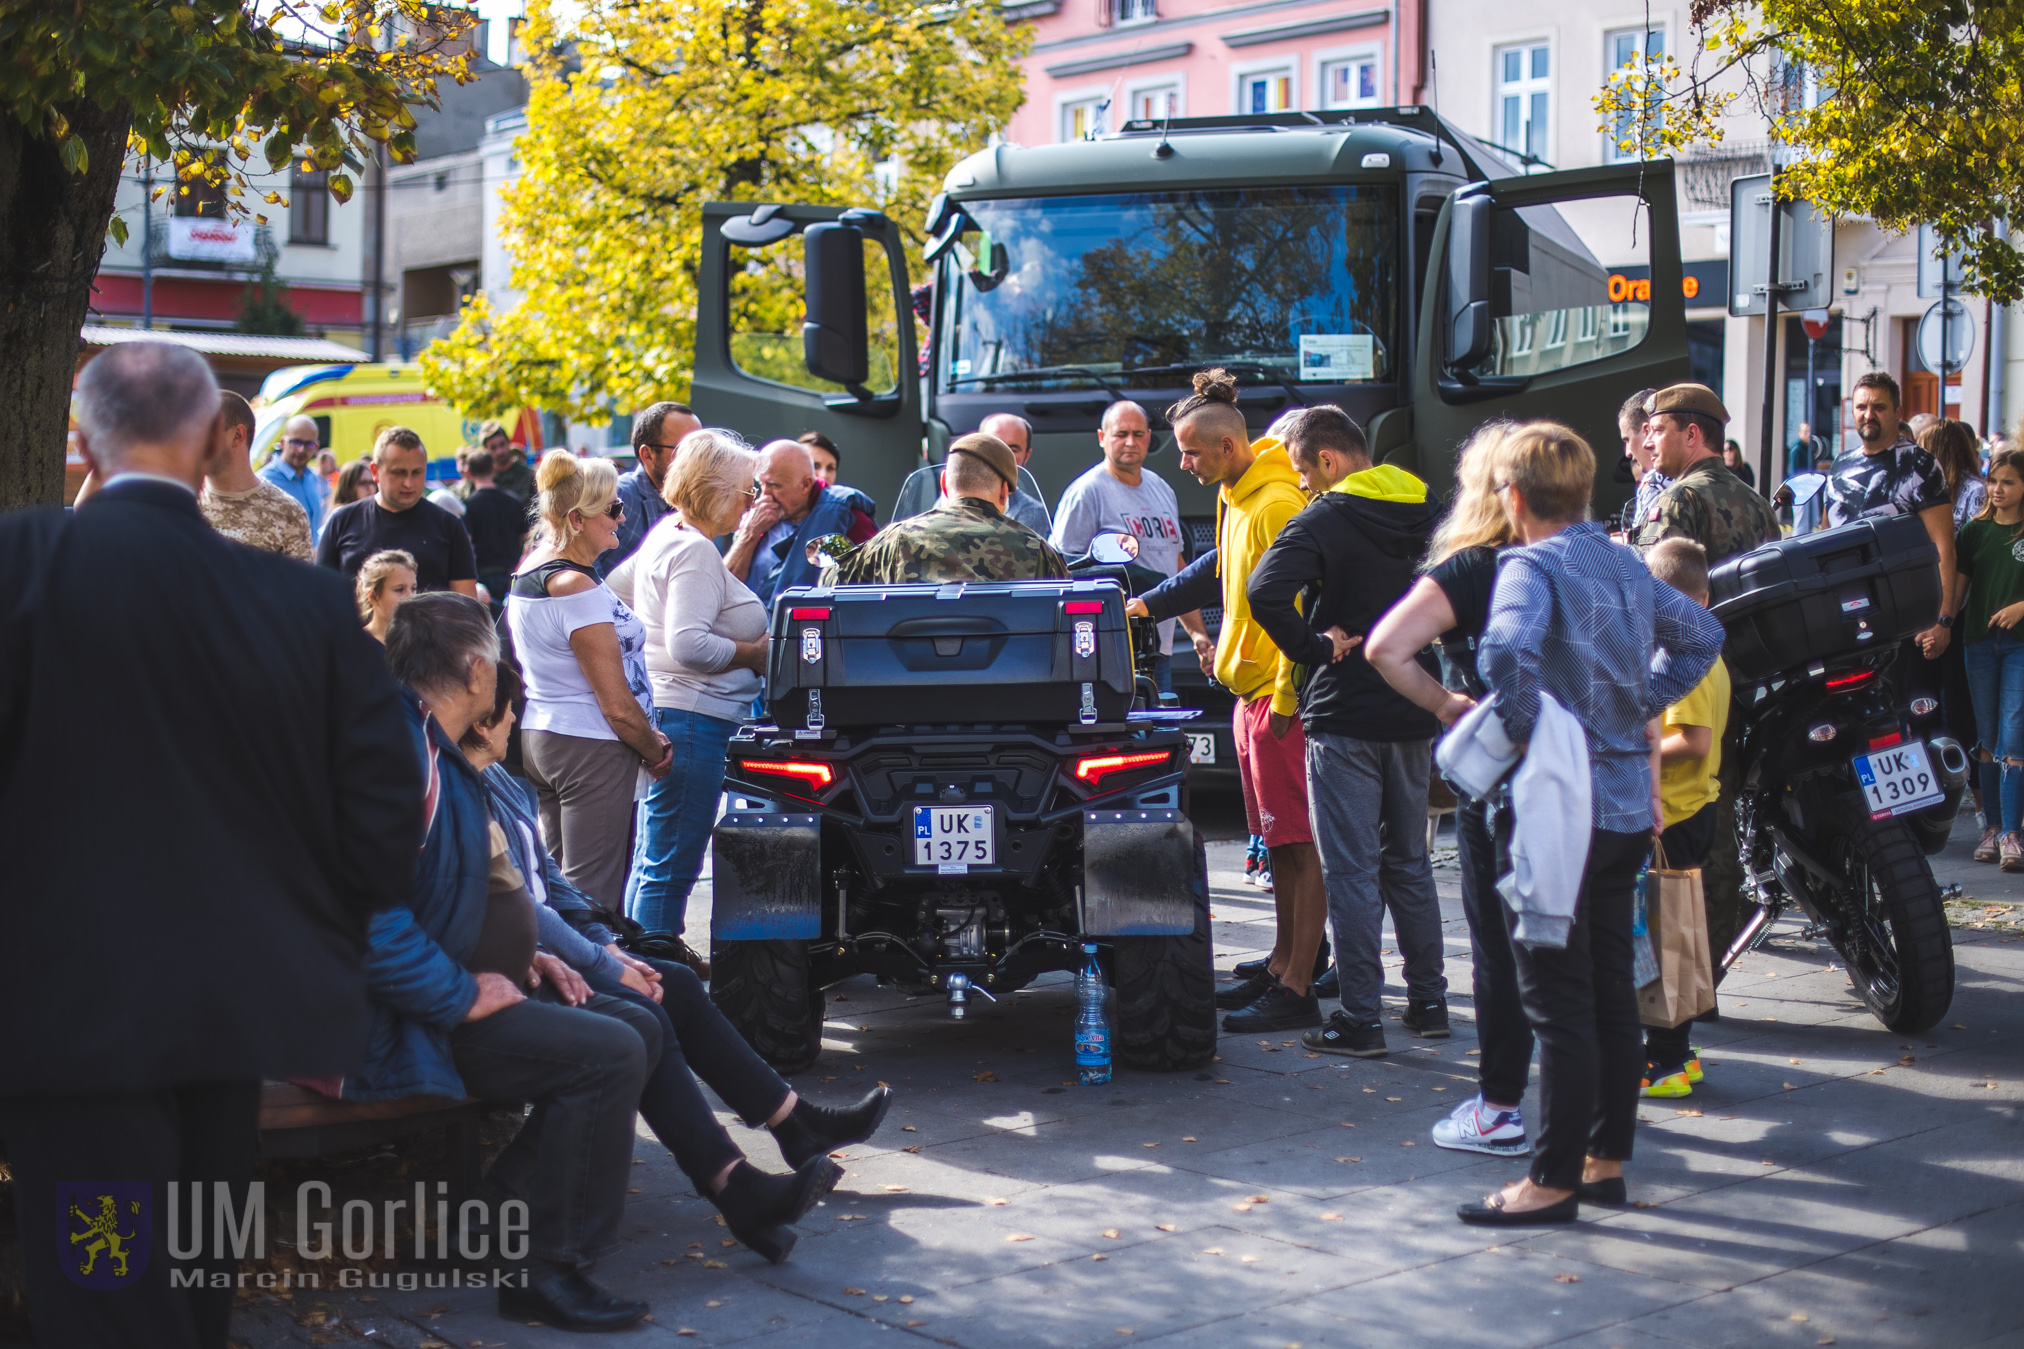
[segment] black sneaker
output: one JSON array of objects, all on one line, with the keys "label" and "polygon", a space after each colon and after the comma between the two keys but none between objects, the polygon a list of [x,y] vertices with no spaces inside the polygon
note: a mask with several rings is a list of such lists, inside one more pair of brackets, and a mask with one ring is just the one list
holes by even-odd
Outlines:
[{"label": "black sneaker", "polygon": [[1303,1045],[1310,1050],[1362,1058],[1385,1056],[1388,1052],[1382,1024],[1359,1025],[1351,1021],[1345,1013],[1338,1011],[1332,1015],[1326,1024],[1318,1029],[1308,1031],[1300,1037]]},{"label": "black sneaker", "polygon": [[1235,983],[1224,985],[1217,990],[1215,1001],[1219,1009],[1233,1011],[1248,1007],[1272,989],[1279,986],[1278,980],[1267,971],[1261,971],[1255,975],[1243,979]]},{"label": "black sneaker", "polygon": [[1244,1010],[1232,1013],[1223,1020],[1223,1030],[1234,1033],[1252,1033],[1300,1028],[1321,1025],[1319,1003],[1312,993],[1296,994],[1284,984],[1276,982]]},{"label": "black sneaker", "polygon": [[1317,977],[1311,989],[1317,998],[1335,999],[1340,997],[1340,987],[1339,968],[1331,963],[1326,970]]},{"label": "black sneaker", "polygon": [[1265,973],[1269,966],[1270,960],[1269,955],[1255,960],[1239,962],[1232,966],[1231,975],[1239,981],[1256,978]]},{"label": "black sneaker", "polygon": [[1444,998],[1434,1001],[1415,1004],[1409,1002],[1401,1017],[1402,1026],[1410,1034],[1419,1038],[1449,1038],[1450,1032],[1448,1008]]}]

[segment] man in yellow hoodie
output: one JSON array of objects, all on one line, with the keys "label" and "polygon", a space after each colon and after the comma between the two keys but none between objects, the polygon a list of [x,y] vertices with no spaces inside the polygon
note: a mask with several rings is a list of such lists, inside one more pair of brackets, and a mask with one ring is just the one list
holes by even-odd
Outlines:
[{"label": "man in yellow hoodie", "polygon": [[1219,368],[1195,375],[1193,395],[1167,409],[1184,469],[1219,491],[1215,574],[1185,572],[1135,602],[1131,611],[1158,618],[1217,602],[1217,581],[1223,613],[1213,675],[1239,699],[1233,732],[1250,831],[1263,836],[1271,854],[1277,927],[1274,951],[1264,971],[1218,994],[1219,1006],[1235,1008],[1224,1029],[1241,1034],[1320,1026],[1319,1006],[1311,988],[1327,915],[1321,869],[1309,822],[1304,735],[1298,709],[1294,668],[1252,617],[1246,582],[1283,527],[1308,504],[1285,448],[1269,436],[1252,443],[1239,408],[1235,378]]}]

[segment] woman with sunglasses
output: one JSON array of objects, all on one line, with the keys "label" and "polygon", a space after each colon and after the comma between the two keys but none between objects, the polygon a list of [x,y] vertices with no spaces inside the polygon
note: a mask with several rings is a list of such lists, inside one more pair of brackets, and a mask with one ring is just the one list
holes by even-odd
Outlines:
[{"label": "woman with sunglasses", "polygon": [[631,820],[643,777],[660,779],[672,765],[672,746],[654,725],[646,652],[647,632],[639,617],[595,574],[595,559],[615,546],[623,508],[616,495],[617,472],[608,460],[555,450],[542,458],[537,476],[539,539],[510,583],[505,613],[528,696],[522,724],[523,766],[536,789],[544,839],[572,886],[614,911],[624,900]]}]

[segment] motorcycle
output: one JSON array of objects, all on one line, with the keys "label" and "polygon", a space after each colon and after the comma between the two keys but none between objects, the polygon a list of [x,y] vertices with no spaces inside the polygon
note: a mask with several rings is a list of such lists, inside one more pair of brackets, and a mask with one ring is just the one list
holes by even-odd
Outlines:
[{"label": "motorcycle", "polygon": [[[1907,636],[1930,621],[1937,599],[1935,555],[1916,518],[1864,523],[1767,546],[1716,569],[1714,611],[1729,628],[1728,658],[1738,680],[1731,715],[1740,719],[1736,811],[1746,913],[1720,963],[1723,971],[1764,941],[1774,921],[1795,906],[1842,957],[1858,997],[1883,1024],[1904,1035],[1925,1031],[1945,1016],[1954,991],[1954,964],[1942,893],[1926,858],[1945,846],[1970,776],[1968,753],[1941,725],[1938,697],[1916,683],[1922,656]],[[1778,552],[1803,561],[1809,577],[1794,581],[1781,557],[1773,567],[1746,565]]]}]

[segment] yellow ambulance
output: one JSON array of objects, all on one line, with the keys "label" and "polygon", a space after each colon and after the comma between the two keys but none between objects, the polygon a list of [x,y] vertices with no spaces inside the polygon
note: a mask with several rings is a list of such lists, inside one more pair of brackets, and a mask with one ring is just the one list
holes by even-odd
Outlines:
[{"label": "yellow ambulance", "polygon": [[[483,419],[456,409],[425,387],[419,364],[390,362],[287,366],[271,372],[264,381],[256,404],[256,425],[251,458],[256,467],[266,462],[277,445],[286,421],[301,414],[317,423],[321,445],[333,451],[339,465],[369,454],[379,432],[390,426],[408,426],[420,435],[432,461],[450,461],[461,445],[475,445]],[[524,407],[499,419],[532,462],[543,448],[540,416]]]}]

